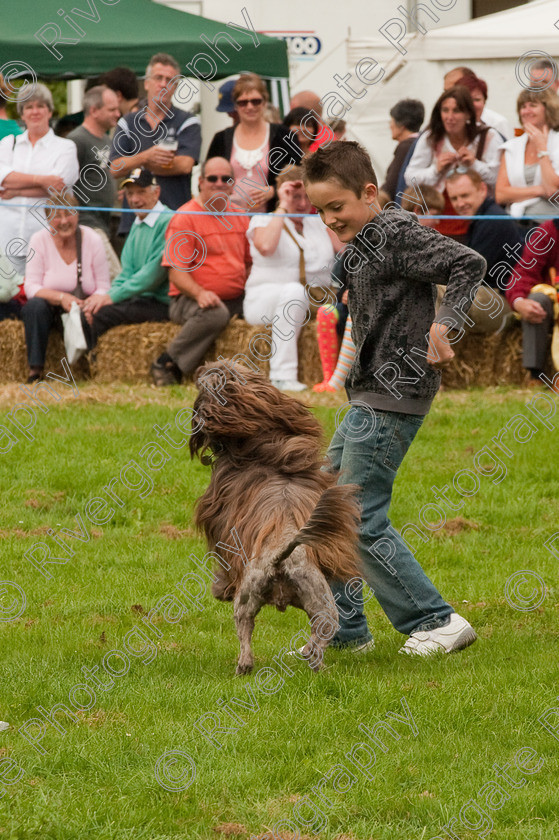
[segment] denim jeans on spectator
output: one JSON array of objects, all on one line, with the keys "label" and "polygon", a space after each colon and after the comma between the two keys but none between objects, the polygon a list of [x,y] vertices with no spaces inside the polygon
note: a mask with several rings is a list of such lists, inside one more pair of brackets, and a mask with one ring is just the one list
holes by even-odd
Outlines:
[{"label": "denim jeans on spectator", "polygon": [[[341,470],[339,483],[359,485],[362,513],[359,540],[359,552],[363,567],[363,575],[392,624],[401,633],[408,635],[415,631],[432,629],[447,624],[453,608],[444,601],[400,536],[392,527],[388,518],[393,483],[398,469],[423,420],[423,416],[376,410],[360,405],[352,405],[343,419],[332,440],[328,453],[333,469]],[[334,648],[368,641],[371,637],[363,609],[362,588],[352,585],[349,598],[342,584],[333,584],[332,589],[337,601],[340,618],[340,627],[332,642]]]}]

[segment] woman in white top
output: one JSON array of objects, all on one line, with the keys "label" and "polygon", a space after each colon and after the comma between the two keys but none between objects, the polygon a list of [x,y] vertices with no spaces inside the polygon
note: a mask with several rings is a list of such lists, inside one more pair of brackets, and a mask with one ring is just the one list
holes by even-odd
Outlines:
[{"label": "woman in white top", "polygon": [[[405,183],[411,186],[413,179],[419,184],[427,184],[434,187],[445,196],[445,215],[456,215],[445,191],[445,179],[452,169],[474,169],[490,188],[494,186],[499,168],[501,137],[494,129],[477,125],[476,114],[470,92],[462,86],[455,86],[442,93],[433,109],[428,128],[419,138],[404,175]],[[447,235],[459,235],[467,230],[467,222],[442,220],[437,230]]]},{"label": "woman in white top", "polygon": [[292,167],[279,174],[277,181],[278,207],[274,214],[253,216],[247,232],[253,263],[245,288],[244,317],[249,324],[272,324],[272,354],[270,360],[270,380],[281,390],[301,391],[307,388],[297,379],[298,369],[297,341],[302,327],[308,319],[309,299],[302,280],[309,286],[330,287],[334,256],[333,235],[316,214],[301,218],[286,218],[285,213],[303,214],[310,212],[311,206],[305,193],[300,167]]},{"label": "woman in white top", "polygon": [[57,137],[48,124],[54,110],[52,96],[45,84],[37,84],[21,87],[17,97],[17,110],[26,126],[26,131],[17,137],[9,136],[0,141],[0,199],[3,203],[0,207],[0,250],[8,255],[17,271],[23,275],[30,236],[43,227],[48,228],[44,209],[32,208],[33,204],[44,204],[50,189],[59,192],[75,183],[79,175],[79,168],[76,145],[70,140]]},{"label": "woman in white top", "polygon": [[524,130],[523,134],[508,141],[501,146],[504,152],[496,184],[496,199],[499,203],[510,205],[511,216],[519,217],[528,213],[538,215],[557,215],[557,206],[548,200],[559,188],[559,105],[556,95],[547,90],[523,90],[517,99],[517,111]]}]

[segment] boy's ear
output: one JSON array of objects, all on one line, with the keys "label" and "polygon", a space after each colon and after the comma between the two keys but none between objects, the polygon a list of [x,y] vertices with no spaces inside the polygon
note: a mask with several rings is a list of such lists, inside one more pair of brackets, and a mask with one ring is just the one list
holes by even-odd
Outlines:
[{"label": "boy's ear", "polygon": [[367,183],[364,188],[363,193],[369,206],[374,203],[375,203],[378,195],[378,187],[371,183]]}]

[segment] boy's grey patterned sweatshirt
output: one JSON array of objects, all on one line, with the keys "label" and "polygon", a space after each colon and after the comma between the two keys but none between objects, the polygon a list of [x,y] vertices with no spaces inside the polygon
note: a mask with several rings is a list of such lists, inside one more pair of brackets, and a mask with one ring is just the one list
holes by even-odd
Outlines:
[{"label": "boy's grey patterned sweatshirt", "polygon": [[[446,323],[456,331],[449,339],[451,344],[461,337],[464,319],[486,270],[485,260],[476,252],[428,227],[421,226],[413,213],[396,209],[386,209],[380,213],[355,237],[344,256],[348,279],[348,304],[353,323],[352,334],[356,349],[356,356],[346,383],[349,400],[362,402],[375,409],[421,415],[426,414],[439,388],[441,373],[426,362],[429,330],[434,322]],[[446,285],[446,290],[440,308],[435,318],[436,284]]]}]

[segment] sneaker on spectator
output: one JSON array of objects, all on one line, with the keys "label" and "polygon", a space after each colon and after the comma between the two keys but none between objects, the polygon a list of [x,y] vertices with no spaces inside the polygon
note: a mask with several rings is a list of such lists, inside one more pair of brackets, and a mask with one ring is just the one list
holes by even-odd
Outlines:
[{"label": "sneaker on spectator", "polygon": [[399,652],[416,656],[427,656],[439,653],[449,653],[463,649],[476,641],[477,635],[469,623],[455,612],[450,615],[450,622],[445,626],[426,631],[419,631],[412,633]]},{"label": "sneaker on spectator", "polygon": [[271,384],[279,390],[282,391],[288,391],[299,392],[305,390],[307,390],[307,386],[300,382],[296,380],[280,380],[272,379]]}]

